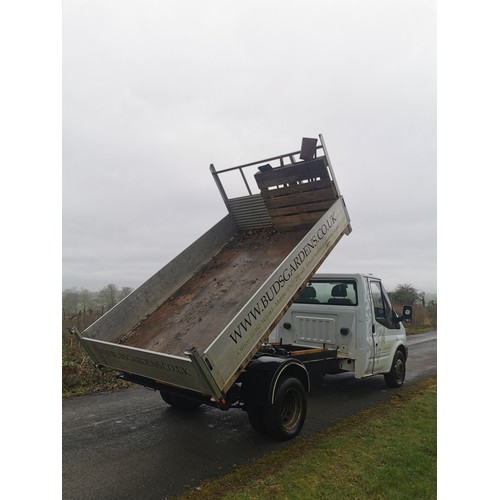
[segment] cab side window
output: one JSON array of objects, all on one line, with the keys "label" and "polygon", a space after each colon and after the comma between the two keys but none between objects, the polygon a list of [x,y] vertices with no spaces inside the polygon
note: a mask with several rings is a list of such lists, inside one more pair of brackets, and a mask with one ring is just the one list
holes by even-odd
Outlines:
[{"label": "cab side window", "polygon": [[375,320],[388,328],[399,328],[399,322],[396,321],[394,312],[379,282],[371,281],[370,284]]}]

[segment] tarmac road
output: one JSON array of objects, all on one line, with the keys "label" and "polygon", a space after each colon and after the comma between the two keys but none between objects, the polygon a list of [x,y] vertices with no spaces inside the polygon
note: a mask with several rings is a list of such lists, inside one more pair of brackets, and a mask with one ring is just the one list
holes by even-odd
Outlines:
[{"label": "tarmac road", "polygon": [[[116,392],[82,397],[63,401],[62,474],[63,500],[93,499],[100,500],[160,500],[178,495],[202,481],[226,473],[236,466],[247,463],[269,451],[286,448],[290,442],[279,443],[257,434],[250,426],[245,412],[238,410],[222,411],[204,406],[193,412],[186,413],[167,406],[158,393],[141,387],[135,387]],[[323,377],[319,384],[314,386],[308,396],[308,414],[301,435],[316,432],[364,409],[387,400],[398,389],[387,389],[382,375],[357,381],[352,374]],[[437,375],[437,333],[431,332],[409,337],[409,358],[407,364],[406,385]]]}]

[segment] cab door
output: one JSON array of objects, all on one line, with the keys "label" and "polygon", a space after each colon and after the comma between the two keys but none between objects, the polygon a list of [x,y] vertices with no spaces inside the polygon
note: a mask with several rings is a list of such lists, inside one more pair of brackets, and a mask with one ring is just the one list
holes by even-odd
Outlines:
[{"label": "cab door", "polygon": [[372,307],[372,323],[371,327],[372,343],[372,374],[384,373],[390,370],[392,360],[394,343],[398,339],[400,327],[387,295],[380,281],[376,280],[370,280],[369,282]]}]

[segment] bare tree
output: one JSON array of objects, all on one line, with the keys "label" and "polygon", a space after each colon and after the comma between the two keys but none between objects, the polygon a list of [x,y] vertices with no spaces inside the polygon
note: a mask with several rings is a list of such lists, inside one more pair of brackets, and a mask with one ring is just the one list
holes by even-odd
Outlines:
[{"label": "bare tree", "polygon": [[83,310],[83,313],[84,317],[87,313],[91,314],[90,303],[91,296],[91,292],[89,290],[85,289],[81,289],[79,293],[79,299],[80,305]]},{"label": "bare tree", "polygon": [[119,294],[119,300],[121,300],[123,299],[133,291],[133,288],[129,287],[122,287]]},{"label": "bare tree", "polygon": [[62,298],[63,317],[70,317],[74,316],[78,314],[78,306],[79,294],[76,288],[66,289],[63,291]]},{"label": "bare tree", "polygon": [[71,318],[79,315],[85,317],[91,316],[94,314],[102,314],[114,306],[117,302],[121,300],[133,291],[133,288],[127,287],[123,287],[119,290],[115,284],[109,284],[105,287],[97,292],[86,289],[78,289],[74,287],[70,289],[65,289],[62,293],[62,310],[64,318]]},{"label": "bare tree", "polygon": [[118,301],[118,287],[114,284],[107,284],[99,293],[102,301],[103,307],[108,310],[112,308]]}]

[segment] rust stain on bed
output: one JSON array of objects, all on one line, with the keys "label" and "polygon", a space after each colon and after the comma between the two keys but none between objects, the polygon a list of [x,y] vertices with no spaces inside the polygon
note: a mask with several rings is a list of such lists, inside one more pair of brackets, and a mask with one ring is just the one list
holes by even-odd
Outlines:
[{"label": "rust stain on bed", "polygon": [[184,355],[185,350],[195,346],[201,353],[206,349],[303,237],[308,230],[292,231],[280,234],[272,229],[246,231],[239,233],[215,256],[156,310],[128,335],[125,345],[173,355]]}]

